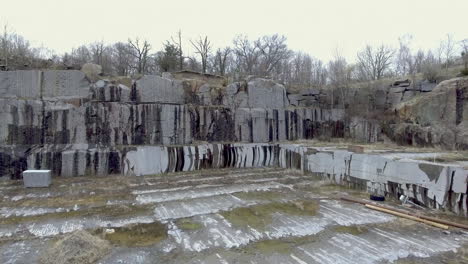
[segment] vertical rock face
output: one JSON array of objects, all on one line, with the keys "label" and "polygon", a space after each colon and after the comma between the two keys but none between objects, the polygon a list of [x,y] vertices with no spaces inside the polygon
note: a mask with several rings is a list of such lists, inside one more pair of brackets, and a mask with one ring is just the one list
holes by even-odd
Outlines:
[{"label": "vertical rock face", "polygon": [[329,150],[323,151],[298,145],[281,144],[278,160],[281,167],[301,169],[305,172],[316,174],[339,184],[343,184],[373,192],[385,193],[389,195],[393,195],[397,198],[401,195],[405,195],[417,202],[433,208],[445,208],[453,212],[466,216],[468,212],[468,199],[467,190],[468,170],[457,166],[447,166],[423,162],[395,160],[385,155],[355,153],[343,150]]},{"label": "vertical rock face", "polygon": [[449,148],[468,149],[468,110],[468,78],[458,78],[442,82],[430,92],[402,103],[396,106],[394,112],[385,128],[386,134],[395,141],[406,144],[425,146],[441,146]]},{"label": "vertical rock face", "polygon": [[[289,103],[285,87],[271,80],[255,78],[245,82],[233,83],[226,87],[224,79],[205,76],[201,79],[187,79],[187,73],[172,79],[155,76],[143,76],[139,79],[125,81],[125,85],[116,80],[90,80],[82,71],[26,71],[0,72],[0,139],[2,158],[0,162],[2,176],[18,177],[18,171],[25,165],[29,168],[50,168],[55,175],[75,175],[121,173],[123,167],[122,152],[127,146],[154,145],[170,146],[190,144],[194,141],[263,143],[290,140],[317,138],[322,136],[343,137],[345,128],[343,113],[338,110],[316,106],[310,107],[292,107]],[[310,95],[316,96],[318,91],[310,91]],[[110,163],[120,165],[108,167]]]}]

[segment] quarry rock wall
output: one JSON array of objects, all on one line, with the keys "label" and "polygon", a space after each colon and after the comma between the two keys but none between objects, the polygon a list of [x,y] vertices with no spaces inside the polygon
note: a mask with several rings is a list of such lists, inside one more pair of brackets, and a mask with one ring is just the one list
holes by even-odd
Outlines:
[{"label": "quarry rock wall", "polygon": [[350,153],[346,151],[315,149],[283,142],[295,140],[346,137],[365,142],[377,142],[384,133],[397,142],[427,146],[455,143],[462,147],[467,145],[467,78],[446,81],[423,96],[416,96],[390,109],[388,99],[390,94],[410,91],[406,84],[399,84],[388,88],[394,90],[377,93],[383,98],[373,97],[373,108],[378,109],[379,105],[386,111],[385,121],[348,115],[343,108],[329,102],[329,95],[321,90],[309,89],[299,94],[288,94],[284,86],[267,79],[255,78],[221,87],[222,79],[218,78],[215,83],[155,76],[143,76],[139,79],[102,79],[92,83],[82,71],[33,71],[0,72],[0,177],[19,178],[24,169],[50,169],[54,175],[63,177],[114,174],[143,175],[208,168],[281,166],[318,174],[338,183],[360,186],[371,191],[383,191],[393,194],[404,194],[425,205],[448,208],[455,212],[466,212],[466,169],[447,166],[399,162],[382,156]]},{"label": "quarry rock wall", "polygon": [[204,144],[177,146],[129,146],[114,148],[91,148],[87,146],[59,149],[54,145],[31,150],[25,161],[25,169],[51,169],[54,174],[66,177],[77,176],[94,176],[114,174],[121,174],[131,176],[139,176],[175,172],[192,171],[201,169],[278,167],[300,170],[307,174],[312,174],[335,183],[365,190],[371,193],[384,194],[397,198],[401,195],[405,195],[415,202],[433,208],[443,208],[459,214],[467,215],[468,201],[467,188],[468,170],[460,166],[435,164],[423,161],[414,161],[396,160],[384,153],[356,153],[345,150],[304,146],[300,144],[268,143],[252,143],[214,144],[206,143]]},{"label": "quarry rock wall", "polygon": [[[468,215],[468,169],[454,165],[450,166],[420,161],[405,161],[395,160],[390,156],[382,154],[364,154],[330,148],[315,148],[289,144],[280,144],[280,153],[289,153],[287,158],[295,160],[278,164],[283,168],[300,168],[306,173],[316,174],[335,183],[365,190],[371,193],[391,195],[398,199],[400,195],[405,195],[415,202],[433,208],[443,208],[462,215]],[[279,160],[287,160],[280,156]]]},{"label": "quarry rock wall", "polygon": [[[344,109],[325,107],[317,104],[306,107],[291,105],[284,86],[271,80],[256,78],[223,86],[224,79],[217,76],[214,80],[208,75],[203,75],[204,80],[184,79],[185,74],[176,78],[166,78],[158,76],[144,76],[134,80],[128,78],[100,79],[91,82],[85,73],[76,70],[58,71],[31,71],[0,71],[0,176],[18,178],[22,168],[44,163],[64,169],[53,169],[54,175],[81,175],[89,170],[86,164],[96,166],[92,175],[108,170],[101,163],[103,153],[113,153],[115,149],[136,146],[174,146],[187,145],[198,142],[239,142],[262,143],[326,137],[345,137]],[[83,156],[89,155],[96,156],[97,163],[92,159],[70,158],[74,155]],[[31,160],[32,153],[49,153],[42,158]],[[51,163],[46,160],[60,157],[60,162]],[[72,169],[77,163],[79,168]]]}]

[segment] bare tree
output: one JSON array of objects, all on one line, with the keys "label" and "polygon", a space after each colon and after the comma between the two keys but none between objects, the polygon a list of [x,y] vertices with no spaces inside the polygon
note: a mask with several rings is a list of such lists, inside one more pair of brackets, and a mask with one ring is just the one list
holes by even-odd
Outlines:
[{"label": "bare tree", "polygon": [[92,57],[90,52],[87,46],[86,45],[82,45],[75,49],[72,49],[71,54],[71,58],[70,65],[66,65],[69,67],[80,68],[84,64],[92,61]]},{"label": "bare tree", "polygon": [[461,41],[460,44],[462,50],[461,52],[461,56],[463,60],[464,64],[464,69],[465,75],[468,75],[468,39],[465,39]]},{"label": "bare tree", "polygon": [[129,75],[131,71],[132,66],[134,62],[134,58],[131,53],[131,48],[128,43],[118,42],[112,46],[112,58],[114,70],[117,74],[117,75],[124,76]]},{"label": "bare tree", "polygon": [[391,60],[394,54],[394,50],[382,44],[375,49],[368,44],[362,51],[358,52],[357,57],[359,69],[363,78],[369,80],[377,80],[382,78],[389,69],[391,64]]},{"label": "bare tree", "polygon": [[214,59],[214,66],[216,73],[217,73],[222,76],[224,76],[226,73],[226,69],[229,57],[230,53],[231,55],[231,51],[230,47],[226,47],[226,48],[217,50]]},{"label": "bare tree", "polygon": [[142,43],[138,37],[134,40],[128,39],[128,43],[130,47],[132,52],[131,53],[134,57],[136,60],[136,67],[137,73],[142,74],[147,73],[149,57],[149,53],[151,49],[151,46],[148,41],[144,40]]},{"label": "bare tree", "polygon": [[414,57],[413,62],[414,60],[414,72],[417,73],[422,72],[422,66],[424,62],[425,56],[425,54],[423,50],[418,50],[418,51]]},{"label": "bare tree", "polygon": [[448,68],[452,63],[452,59],[454,55],[455,49],[455,40],[454,42],[453,37],[451,34],[447,34],[446,37],[447,37],[445,41],[441,42],[443,43],[443,52],[445,59],[445,65],[447,71],[448,69]]},{"label": "bare tree", "polygon": [[411,74],[413,64],[413,60],[410,47],[412,39],[412,35],[406,35],[399,37],[399,48],[397,52],[395,60],[396,68],[396,72],[401,76],[408,75],[406,74]]},{"label": "bare tree", "polygon": [[90,44],[89,47],[91,54],[93,62],[93,63],[98,64],[102,66],[105,49],[106,48],[102,40],[99,42],[95,42]]},{"label": "bare tree", "polygon": [[98,41],[100,42],[95,42],[90,44],[89,47],[93,63],[101,65],[104,73],[111,73],[113,69],[112,68],[112,62],[113,64],[112,55],[112,48],[109,46],[105,45],[103,41]]},{"label": "bare tree", "polygon": [[177,37],[175,40],[172,36],[171,38],[173,45],[175,45],[177,47],[178,53],[178,66],[180,71],[183,70],[184,64],[184,59],[182,45],[182,33],[180,29],[177,33]]},{"label": "bare tree", "polygon": [[258,63],[260,53],[257,45],[253,45],[247,38],[246,36],[239,35],[233,40],[234,48],[234,52],[236,56],[236,61],[238,65],[238,71],[242,73],[250,74],[254,74],[254,68]]},{"label": "bare tree", "polygon": [[439,78],[440,69],[439,58],[437,58],[433,55],[432,51],[429,50],[426,55],[423,61],[421,68],[423,75],[424,78],[430,82],[436,83],[438,78]]},{"label": "bare tree", "polygon": [[269,75],[274,69],[281,61],[286,60],[290,57],[291,53],[286,44],[286,40],[287,40],[285,36],[280,36],[277,34],[269,36],[264,36],[258,39],[255,43],[260,53],[260,75]]},{"label": "bare tree", "polygon": [[194,43],[191,39],[190,41],[193,46],[196,50],[196,53],[200,55],[202,66],[202,73],[206,73],[208,63],[208,59],[211,51],[211,44],[206,35],[205,38],[199,37],[199,39],[195,42]]}]

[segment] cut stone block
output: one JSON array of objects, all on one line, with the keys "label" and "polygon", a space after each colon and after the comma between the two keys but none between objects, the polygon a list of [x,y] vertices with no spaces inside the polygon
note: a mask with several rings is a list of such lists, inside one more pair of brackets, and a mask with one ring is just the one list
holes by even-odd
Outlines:
[{"label": "cut stone block", "polygon": [[27,187],[49,187],[51,184],[51,171],[49,170],[27,170],[23,172],[23,178],[24,186]]}]

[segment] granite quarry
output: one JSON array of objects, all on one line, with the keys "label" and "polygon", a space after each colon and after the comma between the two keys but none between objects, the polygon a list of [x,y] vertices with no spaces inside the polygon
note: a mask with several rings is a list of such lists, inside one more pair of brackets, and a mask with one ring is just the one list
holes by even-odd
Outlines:
[{"label": "granite quarry", "polygon": [[[468,212],[468,128],[468,78],[455,78],[436,85],[423,82],[413,86],[404,81],[387,84],[372,91],[352,90],[349,97],[357,103],[351,106],[330,101],[330,92],[322,89],[310,89],[295,93],[288,92],[284,86],[270,79],[251,77],[239,82],[229,83],[221,77],[185,72],[161,75],[143,75],[136,79],[96,77],[77,70],[26,70],[22,71],[0,71],[0,195],[0,263],[46,263],[45,252],[72,233],[75,239],[92,236],[105,252],[97,252],[90,263],[430,263],[461,263],[468,261],[468,232],[454,228],[447,232],[336,199],[342,194],[368,199],[368,193],[385,193],[394,204],[402,194],[421,207],[423,212],[465,223]],[[47,188],[23,188],[22,173],[26,170],[51,170],[53,184]],[[360,114],[358,102],[365,94],[370,110],[382,114],[376,118]]]}]

